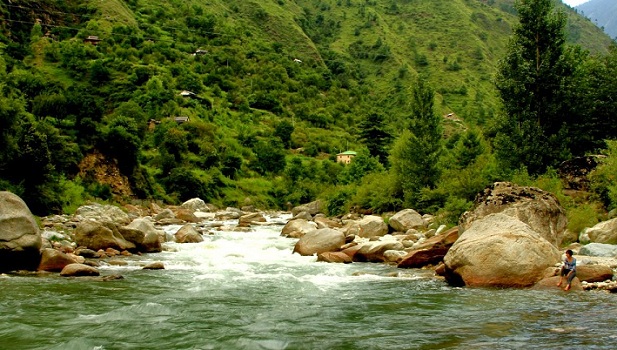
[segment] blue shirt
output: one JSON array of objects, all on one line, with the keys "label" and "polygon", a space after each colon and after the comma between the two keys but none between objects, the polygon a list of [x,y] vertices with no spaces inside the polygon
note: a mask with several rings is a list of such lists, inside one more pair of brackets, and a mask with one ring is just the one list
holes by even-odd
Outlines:
[{"label": "blue shirt", "polygon": [[576,260],[573,256],[572,259],[572,260],[570,263],[567,258],[565,258],[564,263],[564,269],[569,270],[575,271],[576,269]]}]

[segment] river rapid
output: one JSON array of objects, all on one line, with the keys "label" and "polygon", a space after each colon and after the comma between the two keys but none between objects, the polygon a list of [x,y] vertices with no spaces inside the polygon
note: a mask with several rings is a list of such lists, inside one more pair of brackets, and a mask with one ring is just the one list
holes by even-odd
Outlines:
[{"label": "river rapid", "polygon": [[[433,276],[430,270],[404,270],[381,264],[366,263],[332,264],[317,262],[315,257],[304,257],[291,253],[296,240],[280,236],[281,225],[253,227],[252,232],[234,232],[214,231],[198,244],[165,243],[165,252],[125,258],[129,265],[121,266],[104,265],[100,267],[101,275],[121,274],[125,279],[103,282],[60,277],[56,274],[40,276],[0,276],[0,349],[77,349],[100,350],[123,349],[488,349],[617,349],[617,295],[598,292],[579,292],[453,288]],[[142,265],[156,261],[164,262],[165,270],[143,270]],[[268,220],[284,222],[286,218],[277,217]],[[167,232],[175,232],[179,227],[169,226]]]}]

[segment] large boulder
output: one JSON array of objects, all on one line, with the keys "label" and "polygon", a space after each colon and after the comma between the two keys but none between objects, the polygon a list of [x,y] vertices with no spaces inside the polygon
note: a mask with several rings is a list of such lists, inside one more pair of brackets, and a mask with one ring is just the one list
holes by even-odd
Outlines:
[{"label": "large boulder", "polygon": [[565,212],[554,195],[538,188],[520,186],[507,182],[496,182],[478,195],[475,201],[475,207],[472,211],[464,213],[461,217],[459,225],[463,231],[467,230],[474,222],[494,213],[501,213],[514,217],[530,226],[532,230],[538,233],[549,242],[558,248],[561,244],[567,224]]},{"label": "large boulder", "polygon": [[380,216],[370,215],[366,215],[360,220],[356,222],[359,226],[359,230],[357,235],[364,238],[371,238],[385,236],[388,232],[388,226]]},{"label": "large boulder", "polygon": [[241,227],[249,227],[252,225],[250,224],[258,223],[262,223],[267,222],[267,220],[263,215],[263,214],[258,212],[256,213],[250,213],[243,215],[239,218],[238,226]]},{"label": "large boulder", "polygon": [[84,221],[79,224],[74,231],[75,241],[78,245],[83,246],[96,251],[100,249],[104,250],[108,248],[116,249],[121,251],[126,250],[133,250],[137,247],[135,244],[128,241],[122,236],[114,224],[110,222],[103,223],[94,221]]},{"label": "large boulder", "polygon": [[612,269],[606,265],[580,265],[576,267],[576,276],[582,281],[591,283],[596,282],[602,282],[608,280],[612,280],[614,274]]},{"label": "large boulder", "polygon": [[31,212],[23,200],[12,192],[0,191],[0,272],[6,272],[14,270],[36,270],[39,264],[41,255],[40,250],[42,246],[42,240],[39,228]]},{"label": "large boulder", "polygon": [[556,248],[528,225],[513,217],[502,213],[497,213],[475,220],[452,246],[444,258],[446,272],[445,276],[447,281],[453,285],[508,287],[530,287],[543,278],[546,269],[560,262],[560,253]]},{"label": "large boulder", "polygon": [[429,265],[433,265],[442,261],[448,251],[459,237],[459,231],[458,227],[455,227],[441,234],[432,237],[413,247],[411,251],[398,263],[398,268],[420,268]]},{"label": "large boulder", "polygon": [[136,245],[136,249],[140,252],[161,252],[162,250],[161,241],[158,234],[153,232],[144,232],[138,229],[127,226],[122,226],[117,229],[123,237],[128,241]]},{"label": "large boulder", "polygon": [[97,203],[93,203],[87,205],[81,206],[76,210],[73,219],[76,221],[84,221],[91,220],[95,221],[108,222],[110,221],[117,224],[128,224],[131,220],[130,216],[121,209],[112,205],[104,205]]},{"label": "large boulder", "polygon": [[318,228],[342,228],[343,226],[340,220],[336,220],[324,217],[320,217],[318,216],[314,218],[314,221]]},{"label": "large boulder", "polygon": [[199,211],[204,212],[210,212],[210,208],[207,205],[202,199],[198,198],[193,198],[184,202],[181,206],[182,208],[191,210],[193,212]]},{"label": "large boulder", "polygon": [[164,209],[159,212],[154,216],[154,220],[159,221],[169,219],[175,219],[176,217],[174,213],[170,208],[165,208],[167,209]]},{"label": "large boulder", "polygon": [[[547,277],[542,279],[535,284],[531,289],[536,290],[563,289],[565,284],[565,278],[561,286],[557,286],[557,284],[560,280],[560,276],[553,276],[551,277]],[[571,285],[570,292],[580,291],[584,290],[581,282],[577,276],[572,280]]]},{"label": "large boulder", "polygon": [[351,257],[346,254],[342,252],[322,252],[324,253],[319,253],[317,256],[317,261],[323,262],[334,263],[352,263],[352,261]]},{"label": "large boulder", "polygon": [[240,209],[232,207],[227,207],[226,209],[222,211],[218,211],[216,214],[215,219],[221,221],[231,220],[238,219],[243,215],[243,213]]},{"label": "large boulder", "polygon": [[317,225],[314,222],[303,219],[294,219],[287,222],[287,224],[283,228],[281,232],[281,236],[293,238],[300,238],[307,233],[317,229]]},{"label": "large boulder", "polygon": [[617,244],[617,218],[616,218],[605,221],[603,221],[590,228],[585,229],[582,235],[587,235],[588,239],[592,242],[596,243],[611,244]]},{"label": "large boulder", "polygon": [[179,229],[174,235],[175,239],[177,243],[196,243],[203,242],[203,236],[198,232],[194,226],[190,224],[186,224]]},{"label": "large boulder", "polygon": [[386,251],[401,251],[405,249],[402,243],[397,241],[374,241],[362,244],[353,256],[353,261],[364,262],[385,262],[389,260],[385,256]]},{"label": "large boulder", "polygon": [[425,227],[426,223],[422,217],[419,213],[412,209],[405,209],[398,212],[389,219],[388,223],[395,231],[402,232],[406,232],[410,229],[416,229]]},{"label": "large boulder", "polygon": [[301,255],[308,256],[330,251],[338,251],[345,243],[345,236],[343,232],[327,228],[319,229],[307,233],[299,239],[294,248],[293,252]]},{"label": "large boulder", "polygon": [[179,208],[174,211],[175,218],[184,221],[184,222],[197,223],[201,221],[201,219],[195,215],[193,211],[189,210],[190,209]]},{"label": "large boulder", "polygon": [[141,251],[148,252],[161,252],[161,242],[166,242],[166,234],[164,230],[157,229],[152,221],[144,218],[137,218],[130,223],[127,227],[141,232],[144,236],[137,236],[129,235],[126,239],[136,244],[137,248]]},{"label": "large boulder", "polygon": [[305,211],[309,213],[311,215],[315,215],[319,213],[323,212],[324,204],[323,202],[318,200],[313,202],[308,203],[297,206],[292,209],[292,216],[296,216],[299,212]]},{"label": "large boulder", "polygon": [[617,245],[606,244],[600,243],[591,243],[584,246],[579,250],[579,254],[581,255],[599,257],[617,257]]},{"label": "large boulder", "polygon": [[60,275],[64,277],[90,276],[99,276],[100,274],[98,270],[94,267],[88,265],[75,263],[74,264],[70,264],[66,266],[61,270]]},{"label": "large boulder", "polygon": [[69,255],[55,249],[47,248],[42,250],[42,255],[38,270],[41,271],[60,272],[66,265],[77,263],[75,259]]}]

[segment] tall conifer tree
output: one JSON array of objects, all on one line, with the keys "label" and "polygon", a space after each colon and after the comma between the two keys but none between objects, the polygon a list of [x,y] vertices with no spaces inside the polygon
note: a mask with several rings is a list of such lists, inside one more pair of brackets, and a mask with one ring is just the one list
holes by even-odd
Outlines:
[{"label": "tall conifer tree", "polygon": [[402,193],[405,206],[419,209],[420,191],[424,188],[434,188],[440,174],[438,162],[442,149],[442,131],[441,118],[433,111],[434,101],[434,91],[424,80],[420,79],[414,91],[408,128],[398,138],[394,144],[391,156],[392,171],[393,171],[398,185]]},{"label": "tall conifer tree", "polygon": [[386,129],[386,124],[384,115],[378,111],[371,111],[359,125],[359,134],[361,139],[367,147],[371,156],[379,158],[380,164],[387,165],[388,147],[392,137]]},{"label": "tall conifer tree", "polygon": [[497,86],[503,103],[505,118],[501,121],[495,143],[497,155],[506,167],[514,169],[524,166],[533,174],[537,174],[568,156],[567,127],[568,105],[564,103],[573,73],[573,66],[566,54],[565,33],[566,18],[564,12],[554,11],[553,0],[520,0],[515,4],[520,18],[510,42],[507,55],[501,63],[497,77]]}]

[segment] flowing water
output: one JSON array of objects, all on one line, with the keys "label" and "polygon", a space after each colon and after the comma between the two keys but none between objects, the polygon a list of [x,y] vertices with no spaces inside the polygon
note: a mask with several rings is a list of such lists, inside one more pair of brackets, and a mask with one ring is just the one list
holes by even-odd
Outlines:
[{"label": "flowing water", "polygon": [[[56,274],[42,277],[0,276],[0,349],[269,349],[617,349],[617,295],[594,292],[577,292],[451,288],[426,270],[403,270],[381,264],[357,263],[344,265],[316,262],[316,257],[304,257],[291,253],[296,240],[279,236],[282,226],[256,227],[252,232],[215,232],[199,244],[167,244],[165,252],[128,258],[129,266],[101,266],[102,275],[121,274],[125,279],[105,282],[63,278]],[[143,263],[162,261],[166,270],[142,270]],[[178,227],[168,227],[170,233]]]}]

